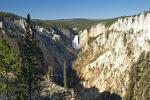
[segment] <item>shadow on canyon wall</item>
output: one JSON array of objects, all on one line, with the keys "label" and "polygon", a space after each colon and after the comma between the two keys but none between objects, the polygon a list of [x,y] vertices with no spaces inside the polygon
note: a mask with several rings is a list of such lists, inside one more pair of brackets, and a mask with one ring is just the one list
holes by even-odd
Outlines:
[{"label": "shadow on canyon wall", "polygon": [[[75,100],[122,100],[121,96],[118,95],[114,93],[112,93],[109,91],[99,92],[98,88],[95,87],[87,88],[80,84],[77,84],[74,88],[74,91],[76,95],[75,98]],[[78,83],[80,83],[80,81],[82,80],[78,80]],[[79,79],[79,77],[77,78]]]},{"label": "shadow on canyon wall", "polygon": [[[122,100],[120,96],[116,94],[112,94],[108,91],[103,91],[105,92],[100,93],[96,87],[86,88],[78,83],[82,82],[81,81],[81,80],[78,76],[76,71],[72,69],[72,62],[74,59],[74,55],[67,50],[65,45],[64,47],[64,43],[65,44],[71,45],[69,41],[71,41],[65,37],[62,33],[61,35],[62,39],[61,43],[56,42],[50,38],[46,36],[39,33],[38,35],[37,33],[38,40],[40,40],[41,45],[35,50],[37,50],[36,53],[40,54],[40,55],[36,57],[40,59],[39,60],[38,62],[40,63],[37,69],[37,74],[42,73],[47,73],[48,65],[52,65],[49,67],[52,67],[56,69],[56,76],[54,73],[55,79],[57,84],[62,85],[63,85],[63,61],[65,57],[68,62],[67,64],[68,86],[71,88],[73,88],[76,95],[75,98],[75,100]],[[18,43],[18,39],[16,37],[13,42],[12,39],[13,41],[12,37],[6,36],[8,41],[15,47],[18,48],[17,41]],[[60,99],[56,99],[59,100],[63,100],[61,97]],[[68,40],[67,42],[62,40]],[[68,99],[63,99],[66,100]],[[6,35],[8,35],[7,33]]]}]

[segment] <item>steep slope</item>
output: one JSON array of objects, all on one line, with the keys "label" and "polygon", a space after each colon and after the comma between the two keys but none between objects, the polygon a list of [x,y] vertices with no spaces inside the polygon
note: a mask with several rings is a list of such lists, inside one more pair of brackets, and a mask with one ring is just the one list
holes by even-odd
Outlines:
[{"label": "steep slope", "polygon": [[107,26],[101,23],[95,26],[93,26],[90,30],[86,30],[82,32],[79,36],[79,46],[81,49],[80,54],[79,52],[78,57],[74,63],[74,66],[78,72],[78,75],[84,80],[80,83],[87,88],[94,87],[98,88],[100,92],[107,91],[118,94],[119,95],[125,99],[130,100],[134,99],[139,100],[147,100],[150,96],[150,89],[149,85],[150,75],[149,77],[150,67],[149,55],[150,49],[150,14],[149,12],[145,12],[135,16],[131,16],[123,18],[120,18],[110,26]]},{"label": "steep slope", "polygon": [[[67,90],[53,83],[51,84],[49,81],[51,77],[42,77],[47,80],[41,84],[45,84],[45,88],[43,88],[43,96],[62,99],[73,98],[79,100],[99,100],[104,99],[117,100],[121,100],[121,96],[125,100],[146,100],[150,98],[150,75],[149,77],[150,71],[150,15],[149,11],[138,15],[133,16],[121,17],[109,20],[100,21],[101,23],[90,28],[94,23],[88,22],[83,23],[79,21],[80,26],[86,23],[90,24],[87,30],[82,31],[78,33],[75,32],[71,29],[73,28],[57,27],[50,24],[51,22],[46,23],[42,22],[44,25],[40,25],[40,22],[34,22],[37,31],[36,33],[36,37],[39,41],[38,45],[39,44],[41,56],[41,64],[40,68],[42,74],[50,74],[55,82],[56,83],[62,85],[63,83],[63,72],[64,60],[68,61],[67,62],[67,69],[69,81],[69,86],[74,86],[78,81],[76,73],[72,68],[72,63],[74,60],[74,65],[73,65],[81,79],[80,85],[75,86],[75,90]],[[4,36],[11,46],[18,51],[18,43],[20,40],[19,36],[23,36],[24,32],[26,32],[25,27],[26,24],[25,19],[18,16],[4,14],[2,17],[0,14],[0,36]],[[78,25],[79,24],[73,22],[72,27]],[[94,24],[98,22],[95,20]],[[59,20],[57,24],[59,25]],[[45,24],[47,25],[43,28]]]},{"label": "steep slope", "polygon": [[[50,27],[47,29],[43,28],[36,25],[35,24],[36,31],[37,29],[36,36],[37,40],[39,41],[38,43],[40,50],[37,52],[40,52],[41,64],[41,65],[39,68],[42,74],[47,74],[50,69],[54,77],[54,81],[58,84],[62,85],[63,83],[63,71],[64,61],[66,60],[67,63],[66,66],[68,70],[68,75],[73,73],[72,70],[72,62],[75,56],[73,46],[72,48],[72,43],[74,36],[74,32],[63,28],[59,28],[55,27],[56,28]],[[18,44],[20,42],[20,36],[23,36],[26,31],[25,27],[26,23],[25,20],[20,17],[0,16],[0,23],[2,23],[2,28],[0,28],[0,36],[2,36],[3,34],[4,37],[9,43],[12,47],[18,51],[19,51]],[[72,83],[69,84],[71,85],[73,82]],[[73,81],[73,79],[71,80]]]}]

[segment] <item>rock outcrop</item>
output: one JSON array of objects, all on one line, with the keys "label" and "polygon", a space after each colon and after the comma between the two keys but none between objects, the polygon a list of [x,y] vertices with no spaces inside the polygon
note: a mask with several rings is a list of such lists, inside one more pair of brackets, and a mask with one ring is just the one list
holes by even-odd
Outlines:
[{"label": "rock outcrop", "polygon": [[[149,79],[150,81],[150,77],[148,73],[150,72],[150,63],[149,59],[150,45],[150,13],[146,12],[138,15],[123,18],[119,18],[116,22],[111,25],[106,27],[105,25],[100,24],[91,28],[89,31],[84,31],[80,34],[79,39],[80,46],[82,47],[77,59],[76,60],[74,64],[75,65],[79,75],[83,80],[81,83],[87,88],[94,87],[98,88],[100,92],[107,91],[118,94],[119,95],[125,99],[126,97],[131,100],[131,97],[133,100],[133,98],[137,100],[147,100],[150,96],[150,88],[148,84],[150,84]],[[146,86],[142,88],[141,84],[142,84]],[[142,72],[137,72],[135,71],[140,71],[138,70],[142,70]],[[147,77],[147,79],[146,79],[142,77]],[[137,87],[141,87],[140,89]],[[131,90],[130,92],[129,94],[129,90]],[[141,59],[140,61],[138,60]]]}]

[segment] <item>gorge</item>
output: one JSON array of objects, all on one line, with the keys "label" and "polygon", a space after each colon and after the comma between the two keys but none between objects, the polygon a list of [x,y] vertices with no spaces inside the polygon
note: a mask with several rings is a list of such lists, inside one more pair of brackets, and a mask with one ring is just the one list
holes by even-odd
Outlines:
[{"label": "gorge", "polygon": [[[68,25],[64,27],[63,25],[58,27],[57,25],[45,25],[42,21],[36,20],[32,20],[32,22],[35,26],[37,31],[36,34],[36,39],[40,41],[38,42],[40,50],[42,62],[39,69],[43,75],[45,80],[46,90],[43,89],[42,93],[41,93],[43,97],[55,100],[120,100],[150,100],[150,12],[148,11],[136,15],[130,16],[120,17],[112,19],[104,20],[99,20],[98,23],[91,24],[91,28],[86,29],[82,30],[73,30],[78,27],[73,27]],[[24,18],[18,16],[12,15],[14,17],[2,16],[0,14],[0,21],[2,24],[0,30],[0,36],[3,36],[14,49],[19,52],[18,47],[19,37],[24,35],[22,34],[26,31],[25,26],[26,22]],[[67,82],[69,89],[65,90],[62,86],[64,81],[63,76],[64,60],[66,60],[66,64],[68,81]],[[51,77],[48,73],[50,71],[52,72],[52,80],[44,76]]]}]

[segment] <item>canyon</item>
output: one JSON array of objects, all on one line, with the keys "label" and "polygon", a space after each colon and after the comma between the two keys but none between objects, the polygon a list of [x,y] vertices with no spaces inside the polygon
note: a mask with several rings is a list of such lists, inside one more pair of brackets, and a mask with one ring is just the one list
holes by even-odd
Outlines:
[{"label": "canyon", "polygon": [[[43,75],[48,75],[48,70],[53,70],[53,80],[49,84],[50,79],[46,79],[45,83],[48,89],[48,93],[43,92],[43,95],[49,96],[54,98],[53,93],[57,92],[59,94],[56,98],[61,95],[64,100],[128,100],[150,100],[150,12],[147,11],[136,15],[131,16],[119,17],[114,20],[116,21],[107,21],[111,24],[107,24],[103,21],[96,25],[94,25],[88,29],[81,30],[77,32],[71,28],[71,29],[64,28],[60,27],[53,27],[45,28],[42,26],[38,26],[36,22],[33,21],[36,27],[36,37],[39,42],[39,46],[41,49],[42,56],[42,60],[40,68]],[[26,32],[25,27],[25,19],[19,17],[15,18],[11,18],[5,17],[0,16],[0,22],[2,22],[0,30],[1,31],[0,36],[3,35],[10,45],[18,51],[18,45],[19,37],[24,35],[22,33]],[[63,83],[63,72],[64,60],[66,60],[66,64],[68,76],[68,85],[71,89],[66,90],[62,87]],[[68,93],[67,96],[62,96],[66,94],[64,93]]]}]

